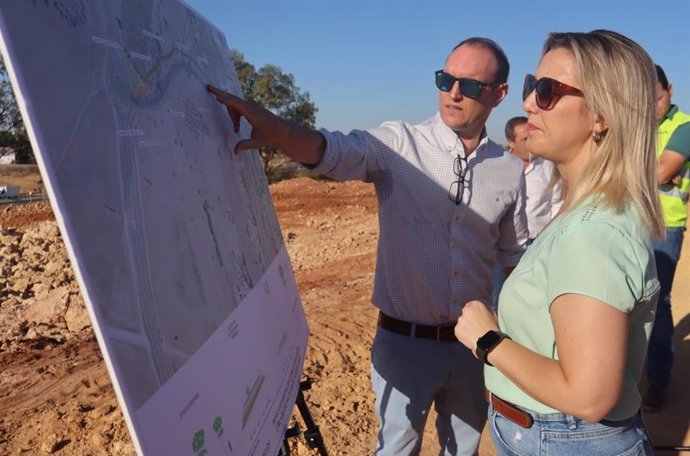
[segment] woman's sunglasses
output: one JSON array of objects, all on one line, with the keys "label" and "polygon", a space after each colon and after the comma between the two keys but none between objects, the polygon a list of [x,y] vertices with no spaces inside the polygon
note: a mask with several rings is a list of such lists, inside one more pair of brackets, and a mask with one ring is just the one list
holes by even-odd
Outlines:
[{"label": "woman's sunglasses", "polygon": [[534,75],[528,74],[525,77],[522,98],[524,102],[534,90],[537,107],[543,110],[551,110],[563,95],[570,95],[583,97],[584,93],[580,90],[551,78],[543,77],[537,80]]},{"label": "woman's sunglasses", "polygon": [[484,83],[468,78],[457,78],[449,74],[442,70],[435,71],[435,79],[437,88],[442,91],[446,92],[450,92],[456,81],[459,83],[459,89],[462,95],[474,99],[479,98],[484,87],[490,87],[495,84],[489,83]]}]

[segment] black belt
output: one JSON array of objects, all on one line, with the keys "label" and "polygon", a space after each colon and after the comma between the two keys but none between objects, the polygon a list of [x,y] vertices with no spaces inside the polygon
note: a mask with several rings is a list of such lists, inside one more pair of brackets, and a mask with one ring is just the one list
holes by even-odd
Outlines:
[{"label": "black belt", "polygon": [[432,326],[420,324],[416,324],[396,319],[381,312],[379,312],[378,325],[387,330],[395,333],[417,338],[430,339],[443,342],[457,342],[454,332],[454,325],[436,326]]}]

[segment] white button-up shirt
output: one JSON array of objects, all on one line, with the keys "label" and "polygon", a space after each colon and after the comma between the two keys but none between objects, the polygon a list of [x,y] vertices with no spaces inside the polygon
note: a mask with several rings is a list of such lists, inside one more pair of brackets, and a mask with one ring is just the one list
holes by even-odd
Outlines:
[{"label": "white button-up shirt", "polygon": [[552,162],[535,156],[524,170],[526,183],[526,211],[529,235],[532,240],[539,234],[550,220],[556,215],[562,204],[559,198],[559,187],[550,188],[549,184],[554,173],[554,166]]},{"label": "white button-up shirt", "polygon": [[524,209],[525,185],[522,162],[484,136],[476,150],[468,157],[463,196],[460,205],[453,201],[458,178],[454,164],[458,156],[465,156],[464,149],[456,134],[441,121],[430,125],[411,125],[401,122],[386,122],[377,128],[365,131],[354,130],[348,135],[336,132],[321,131],[327,142],[325,154],[314,170],[341,180],[357,179],[374,183],[379,205],[379,223],[380,229],[374,289],[372,302],[387,315],[406,321],[432,325],[453,324],[466,301],[474,299],[490,302],[492,289],[491,272],[495,259],[504,267],[515,266],[524,251],[528,235]]}]

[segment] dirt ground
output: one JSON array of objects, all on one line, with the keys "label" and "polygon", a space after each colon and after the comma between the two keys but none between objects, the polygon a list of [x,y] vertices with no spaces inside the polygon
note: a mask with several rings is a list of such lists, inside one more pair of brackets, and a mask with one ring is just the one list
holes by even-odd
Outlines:
[{"label": "dirt ground", "polygon": [[[2,278],[0,285],[0,455],[132,456],[134,451],[93,333],[79,309],[83,306],[48,204],[0,207],[0,271]],[[374,449],[376,426],[369,380],[369,352],[377,314],[370,302],[378,227],[375,195],[371,185],[356,182],[337,183],[299,178],[273,185],[271,190],[311,331],[304,374],[315,382],[306,397],[315,421],[319,426],[330,455],[370,455]],[[686,280],[690,271],[690,246],[685,246],[673,294],[677,333],[676,359],[668,406],[661,412],[645,416],[655,445],[690,445],[690,390],[687,386],[690,367],[690,283]],[[429,456],[437,451],[434,434],[428,425],[422,455]],[[318,454],[306,448],[303,439],[293,440],[292,453],[301,456]],[[486,431],[479,451],[482,456],[495,454]]]},{"label": "dirt ground", "polygon": [[20,186],[20,193],[26,193],[33,192],[34,194],[43,192],[44,188],[42,179],[38,171],[37,165],[23,165],[8,164],[4,165],[0,165],[0,186]]}]

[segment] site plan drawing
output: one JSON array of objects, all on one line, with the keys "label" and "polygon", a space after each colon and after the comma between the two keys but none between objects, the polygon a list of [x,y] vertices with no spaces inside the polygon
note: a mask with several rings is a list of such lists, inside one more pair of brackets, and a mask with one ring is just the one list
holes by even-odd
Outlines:
[{"label": "site plan drawing", "polygon": [[247,123],[235,134],[226,111],[205,89],[207,82],[240,96],[240,87],[223,34],[181,0],[26,0],[0,2],[0,45],[46,187],[99,342],[138,454],[243,455],[277,454],[296,397],[303,366],[308,329],[263,170],[256,152],[232,154],[235,143],[250,133]]}]

